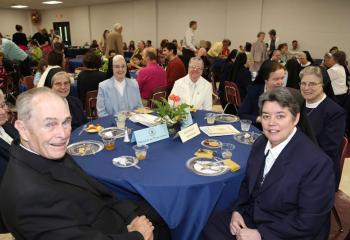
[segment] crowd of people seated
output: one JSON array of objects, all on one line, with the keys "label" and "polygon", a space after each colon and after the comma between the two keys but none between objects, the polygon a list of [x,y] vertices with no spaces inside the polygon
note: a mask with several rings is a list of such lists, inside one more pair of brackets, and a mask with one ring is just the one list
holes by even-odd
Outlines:
[{"label": "crowd of people seated", "polygon": [[[67,67],[63,44],[55,33],[42,28],[29,39],[18,24],[12,39],[0,38],[0,127],[0,195],[5,194],[7,198],[0,197],[0,210],[10,231],[19,239],[24,236],[35,239],[42,233],[33,233],[31,224],[22,227],[20,218],[32,219],[37,217],[42,225],[37,229],[55,240],[63,236],[75,237],[92,236],[100,237],[110,234],[125,234],[125,239],[153,239],[154,222],[158,233],[154,235],[154,239],[169,239],[168,230],[160,218],[150,206],[152,216],[135,217],[142,212],[137,205],[125,210],[122,204],[96,182],[92,180],[65,154],[66,146],[71,131],[87,122],[85,105],[87,92],[97,91],[96,109],[98,117],[115,116],[121,111],[131,111],[143,106],[149,106],[154,92],[161,87],[166,88],[168,94],[181,97],[177,104],[186,103],[199,110],[212,111],[217,96],[226,113],[236,114],[242,119],[250,119],[253,125],[264,133],[253,146],[249,158],[245,177],[242,183],[238,199],[233,207],[225,212],[211,217],[201,235],[201,239],[273,239],[323,239],[329,234],[329,214],[334,202],[334,192],[338,190],[340,178],[339,167],[342,139],[350,129],[350,98],[349,85],[350,77],[346,53],[334,46],[325,55],[321,63],[314,61],[309,51],[302,48],[297,40],[292,40],[291,49],[274,28],[268,32],[269,40],[265,42],[265,32],[258,32],[256,41],[230,50],[231,42],[228,38],[213,42],[196,40],[196,31],[199,25],[196,21],[190,21],[182,41],[162,39],[160,48],[153,47],[150,40],[123,42],[123,24],[115,23],[112,31],[104,30],[101,39],[92,43],[89,51],[82,57],[83,66],[76,75],[67,73]],[[58,209],[52,209],[52,216],[61,219],[62,227],[66,226],[64,221],[66,217],[72,232],[64,233],[44,221],[47,216],[40,207],[53,203],[55,199],[43,200],[42,206],[38,205],[37,212],[43,215],[39,218],[33,210],[27,213],[15,212],[13,202],[19,194],[9,188],[14,180],[17,188],[25,184],[35,184],[50,192],[54,186],[62,189],[62,204],[72,204],[66,195],[67,190],[44,174],[34,176],[32,169],[48,167],[57,159],[63,159],[60,167],[75,171],[71,179],[82,178],[92,187],[85,197],[93,204],[100,206],[93,209],[88,222],[82,216],[91,209],[76,210],[80,218],[74,223],[74,214],[64,213]],[[21,76],[33,75],[34,89],[20,95],[17,100],[18,119],[15,123],[15,127],[7,122],[8,108],[5,101],[7,75],[17,63]],[[242,103],[234,108],[227,107],[225,82],[231,82],[237,85]],[[104,224],[108,220],[119,222],[119,230],[101,229],[99,217]],[[55,135],[46,129],[45,117],[54,122],[47,128],[60,128],[61,134]],[[107,210],[103,207],[105,203],[116,201],[115,207]],[[16,175],[22,172],[29,179],[27,183]],[[97,199],[92,196],[96,191],[107,195]],[[35,204],[33,193],[28,193],[29,204]],[[80,196],[73,196],[75,205],[81,201]],[[23,163],[24,156],[34,162]],[[9,148],[17,153],[9,157]],[[47,186],[40,181],[50,181]],[[20,209],[26,211],[25,203]],[[44,138],[40,141],[41,130]],[[133,236],[128,233],[139,232]]]}]

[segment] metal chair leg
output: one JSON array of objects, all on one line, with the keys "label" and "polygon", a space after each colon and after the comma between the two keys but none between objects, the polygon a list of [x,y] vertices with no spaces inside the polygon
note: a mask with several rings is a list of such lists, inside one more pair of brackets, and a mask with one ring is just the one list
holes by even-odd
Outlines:
[{"label": "metal chair leg", "polygon": [[339,228],[339,232],[343,232],[344,231],[339,215],[334,205],[332,208],[332,211],[336,221]]}]

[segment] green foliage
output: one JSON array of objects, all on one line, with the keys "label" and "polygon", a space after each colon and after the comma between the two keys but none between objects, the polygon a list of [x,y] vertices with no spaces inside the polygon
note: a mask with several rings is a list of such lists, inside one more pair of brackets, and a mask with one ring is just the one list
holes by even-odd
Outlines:
[{"label": "green foliage", "polygon": [[190,105],[183,103],[175,107],[175,103],[172,107],[165,98],[163,98],[159,101],[160,100],[152,100],[156,106],[155,112],[162,118],[166,117],[167,116],[172,120],[178,121],[184,118],[186,115],[187,114],[186,109],[190,107]]}]

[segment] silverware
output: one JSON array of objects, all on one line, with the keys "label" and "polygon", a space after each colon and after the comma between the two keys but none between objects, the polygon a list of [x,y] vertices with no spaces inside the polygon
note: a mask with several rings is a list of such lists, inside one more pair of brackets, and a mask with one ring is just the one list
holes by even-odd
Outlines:
[{"label": "silverware", "polygon": [[87,127],[87,124],[85,124],[81,130],[78,135],[79,136],[84,132]]},{"label": "silverware", "polygon": [[140,168],[137,164],[132,166],[134,166],[134,167],[140,170],[141,170],[141,166]]}]

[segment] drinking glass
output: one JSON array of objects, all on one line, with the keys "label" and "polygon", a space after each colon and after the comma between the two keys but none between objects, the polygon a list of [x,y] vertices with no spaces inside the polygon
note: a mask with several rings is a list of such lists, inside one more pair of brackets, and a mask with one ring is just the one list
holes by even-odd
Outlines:
[{"label": "drinking glass", "polygon": [[117,128],[122,129],[126,128],[125,127],[126,117],[127,119],[126,113],[122,112],[119,112],[115,118],[116,122]]},{"label": "drinking glass", "polygon": [[244,132],[248,132],[250,128],[250,126],[252,122],[251,120],[243,119],[241,119],[240,122],[241,126],[241,130]]},{"label": "drinking glass", "polygon": [[138,160],[143,160],[145,159],[147,155],[148,145],[134,145],[133,147],[135,154],[135,155]]},{"label": "drinking glass", "polygon": [[206,116],[207,124],[214,124],[215,122],[215,114],[213,113],[206,113]]},{"label": "drinking glass", "polygon": [[221,149],[222,158],[225,159],[231,159],[232,157],[232,151],[233,151],[235,147],[236,146],[230,143],[223,143]]}]

